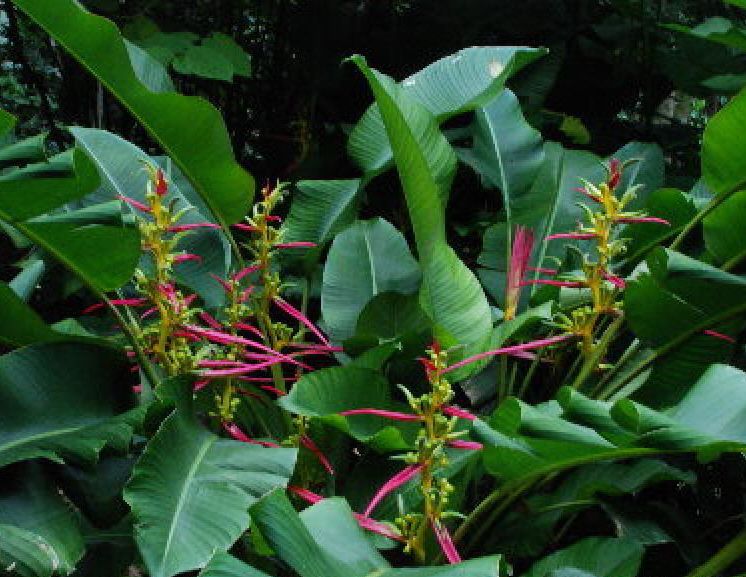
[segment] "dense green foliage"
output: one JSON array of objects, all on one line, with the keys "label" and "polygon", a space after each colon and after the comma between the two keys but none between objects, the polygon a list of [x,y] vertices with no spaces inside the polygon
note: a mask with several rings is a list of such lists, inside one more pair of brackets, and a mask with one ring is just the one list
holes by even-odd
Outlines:
[{"label": "dense green foliage", "polygon": [[586,577],[735,576],[746,571],[744,512],[746,429],[746,147],[746,1],[607,0],[389,2],[216,0],[190,2],[3,0],[0,16],[0,572],[27,577],[120,575],[230,577]]}]

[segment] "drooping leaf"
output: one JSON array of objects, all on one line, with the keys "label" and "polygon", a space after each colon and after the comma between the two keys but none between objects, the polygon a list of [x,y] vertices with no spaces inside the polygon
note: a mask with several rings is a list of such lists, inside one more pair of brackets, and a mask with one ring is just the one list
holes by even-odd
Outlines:
[{"label": "drooping leaf", "polygon": [[46,476],[37,464],[26,464],[2,470],[0,477],[0,528],[0,565],[14,575],[25,577],[49,577],[53,575],[69,575],[84,554],[84,543],[79,521],[70,505],[60,493],[50,478]]},{"label": "drooping leaf", "polygon": [[411,294],[417,291],[420,280],[420,272],[417,263],[412,256],[403,235],[385,220],[379,218],[367,221],[359,221],[335,237],[328,255],[324,269],[321,302],[322,314],[329,334],[333,340],[341,342],[353,335],[360,312],[373,297],[384,292],[396,292],[404,294]]},{"label": "drooping leaf", "polygon": [[135,44],[125,39],[124,44],[126,48],[134,71],[138,79],[150,90],[157,93],[170,92],[175,92],[175,87],[164,65],[154,58],[146,51]]},{"label": "drooping leaf", "polygon": [[[470,47],[441,59],[400,82],[401,91],[407,98],[421,105],[433,115],[439,123],[455,115],[474,109],[485,104],[501,90],[509,77],[546,52],[545,50],[522,47]],[[393,157],[379,103],[370,107],[353,129],[348,145],[349,154],[365,173],[378,173],[390,163]]]},{"label": "drooping leaf", "polygon": [[226,224],[239,221],[245,214],[253,197],[254,181],[235,161],[226,129],[218,112],[206,100],[169,93],[152,93],[136,77],[120,33],[110,21],[85,11],[76,1],[66,0],[50,3],[43,0],[14,0],[15,5],[40,26],[108,88],[141,123],[185,173],[221,223]]},{"label": "drooping leaf", "polygon": [[114,349],[90,344],[61,342],[38,344],[19,349],[0,357],[0,416],[3,426],[0,430],[0,466],[26,459],[45,458],[54,460],[93,461],[106,444],[122,451],[126,449],[137,414],[122,413],[128,388],[125,378],[127,373],[123,355]]},{"label": "drooping leaf", "polygon": [[250,524],[248,509],[259,497],[277,487],[285,487],[292,473],[296,456],[295,449],[266,448],[221,438],[201,427],[194,420],[177,412],[167,418],[150,442],[136,466],[124,494],[136,520],[135,534],[138,546],[152,577],[167,577],[187,571],[204,567],[216,551],[226,551]]},{"label": "drooping leaf", "polygon": [[189,46],[184,53],[177,55],[172,62],[174,70],[182,74],[198,76],[216,80],[231,81],[233,76],[233,67],[230,61],[219,52],[206,45],[201,44]]},{"label": "drooping leaf", "polygon": [[446,241],[442,184],[437,178],[439,171],[434,167],[447,165],[453,153],[445,139],[439,131],[431,113],[411,98],[389,78],[370,68],[362,57],[357,56],[352,59],[364,74],[375,96],[382,120],[391,143],[414,231],[423,277],[421,297],[424,311],[434,320],[439,338],[446,345],[475,342],[484,337],[491,328],[490,310],[484,293],[475,276],[458,258]]}]

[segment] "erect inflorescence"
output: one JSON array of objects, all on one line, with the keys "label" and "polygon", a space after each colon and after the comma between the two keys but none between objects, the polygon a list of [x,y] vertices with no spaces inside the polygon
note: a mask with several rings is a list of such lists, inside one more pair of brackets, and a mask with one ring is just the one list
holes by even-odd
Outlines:
[{"label": "erect inflorescence", "polygon": [[670,224],[663,219],[647,216],[642,212],[628,210],[628,206],[635,198],[639,185],[632,186],[620,195],[616,192],[621,183],[624,169],[631,161],[624,163],[614,158],[606,166],[607,180],[597,185],[582,179],[583,187],[576,189],[593,202],[592,207],[582,203],[578,203],[585,215],[585,223],[579,223],[576,231],[559,233],[548,236],[547,240],[563,239],[588,241],[593,244],[589,255],[576,249],[580,262],[580,270],[559,274],[556,270],[538,269],[541,273],[550,274],[555,278],[526,281],[522,284],[544,284],[570,288],[584,288],[589,291],[591,299],[590,305],[578,307],[569,314],[559,313],[558,324],[563,330],[580,338],[582,352],[589,356],[594,348],[594,336],[600,319],[605,315],[618,316],[621,312],[621,304],[618,300],[619,292],[625,288],[625,281],[613,272],[611,266],[614,260],[625,252],[627,239],[618,237],[617,230],[620,225],[640,223]]},{"label": "erect inflorescence", "polygon": [[[161,169],[146,165],[150,176],[143,202],[124,196],[119,197],[135,210],[144,257],[143,266],[136,271],[133,285],[138,296],[109,300],[114,305],[146,308],[138,320],[131,316],[131,329],[146,360],[160,368],[166,377],[189,373],[195,376],[195,392],[210,386],[214,391],[214,408],[209,413],[233,439],[270,446],[277,445],[275,441],[257,441],[242,431],[234,421],[237,410],[244,402],[255,420],[250,426],[258,426],[268,436],[270,431],[253,402],[266,402],[265,393],[274,397],[286,394],[286,383],[297,379],[303,371],[314,370],[303,358],[313,355],[329,355],[338,351],[309,319],[281,296],[283,285],[273,259],[279,250],[316,246],[307,242],[284,243],[280,217],[271,213],[283,197],[284,186],[266,187],[247,222],[234,225],[238,230],[249,233],[245,245],[253,261],[226,278],[212,276],[225,292],[225,305],[210,312],[199,307],[197,294],[184,294],[174,273],[174,266],[187,261],[201,262],[201,257],[179,251],[181,240],[195,230],[222,227],[210,222],[181,222],[192,207],[180,207],[180,198],[170,196],[167,178]],[[307,433],[306,418],[286,415],[287,437],[281,443],[304,448],[314,455],[328,472],[333,472],[329,462]],[[85,313],[103,308],[103,302],[86,309]],[[273,312],[288,319],[280,323],[272,318]],[[282,366],[293,368],[295,375],[286,376]],[[306,335],[312,335],[320,342],[305,342]]]}]

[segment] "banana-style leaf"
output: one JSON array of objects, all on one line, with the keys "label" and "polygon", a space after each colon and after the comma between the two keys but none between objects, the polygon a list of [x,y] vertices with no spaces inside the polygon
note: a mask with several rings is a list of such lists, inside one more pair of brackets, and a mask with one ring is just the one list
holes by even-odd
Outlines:
[{"label": "banana-style leaf", "polygon": [[60,462],[64,460],[93,461],[106,445],[125,451],[138,416],[138,411],[122,413],[128,393],[126,362],[122,354],[114,349],[91,344],[64,342],[34,344],[0,356],[0,422],[4,423],[0,431],[0,466],[26,459],[45,458]]},{"label": "banana-style leaf", "polygon": [[69,575],[84,554],[84,543],[78,518],[69,504],[49,477],[45,476],[38,464],[25,464],[4,469],[0,477],[0,533],[0,566],[11,569],[10,574],[26,577],[49,577],[53,575]]},{"label": "banana-style leaf", "polygon": [[625,312],[631,328],[642,343],[653,351],[653,359],[641,362],[631,374],[635,376],[652,367],[651,372],[635,395],[640,401],[655,407],[664,407],[676,403],[686,391],[688,383],[693,383],[712,362],[724,362],[732,354],[733,344],[718,337],[717,333],[735,336],[744,327],[743,315],[746,310],[746,280],[675,252],[658,249],[648,257],[648,272],[640,272],[628,284],[625,294]]},{"label": "banana-style leaf", "polygon": [[746,445],[746,373],[726,365],[713,365],[677,405],[664,414],[627,399],[612,403],[592,400],[569,388],[561,389],[557,402],[532,407],[514,398],[504,402],[490,421],[492,428],[478,420],[472,431],[481,436],[489,446],[484,453],[484,461],[487,471],[504,481],[503,489],[525,486],[528,481],[584,464],[670,453],[691,452],[703,459],[711,459],[724,451],[742,451]]},{"label": "banana-style leaf", "polygon": [[739,138],[746,126],[746,91],[742,91],[714,116],[708,122],[704,132],[701,156],[702,174],[706,183],[716,196],[731,194],[740,189],[746,187],[746,171],[739,145]]},{"label": "banana-style leaf", "polygon": [[423,285],[421,295],[424,310],[434,321],[439,338],[448,346],[458,343],[472,343],[484,338],[491,328],[490,309],[483,291],[476,277],[458,258],[446,241],[442,181],[437,178],[444,173],[438,167],[447,167],[455,155],[439,130],[431,113],[411,98],[388,77],[370,68],[362,57],[355,55],[352,59],[367,79],[376,100],[391,145],[413,225],[418,254],[423,274]]},{"label": "banana-style leaf", "polygon": [[[435,567],[405,568],[399,569],[389,568],[362,534],[354,522],[349,508],[335,498],[330,506],[323,502],[313,506],[320,509],[309,514],[314,518],[312,524],[304,519],[309,513],[298,515],[286,497],[278,491],[261,500],[251,509],[252,516],[263,536],[280,557],[286,562],[302,577],[463,577],[499,577],[504,567],[500,555],[470,560],[459,564]],[[328,540],[329,533],[336,524],[343,524],[350,535],[349,539],[356,543],[356,547],[347,547],[339,534]],[[322,532],[318,527],[322,518],[328,519]]]},{"label": "banana-style leaf", "polygon": [[340,231],[353,222],[361,186],[360,178],[346,180],[307,180],[296,183],[297,192],[293,196],[290,211],[285,224],[285,234],[283,238],[284,242],[307,241],[316,243],[319,248],[323,248]]},{"label": "banana-style leaf", "polygon": [[385,220],[379,218],[366,221],[358,221],[336,237],[329,251],[323,273],[321,297],[321,308],[326,328],[333,341],[341,342],[354,335],[359,315],[368,302],[378,294],[388,292],[411,294],[417,291],[420,281],[420,272],[418,264],[411,255],[404,236]]},{"label": "banana-style leaf", "polygon": [[135,533],[138,546],[152,577],[166,577],[204,567],[216,551],[226,551],[250,525],[248,509],[259,497],[277,487],[285,487],[292,473],[296,457],[296,449],[261,447],[221,438],[201,427],[196,421],[177,410],[166,419],[143,453],[125,490],[124,497],[131,508],[136,521]]},{"label": "banana-style leaf", "polygon": [[[438,60],[399,83],[402,92],[408,98],[422,106],[432,114],[439,123],[453,116],[476,108],[483,105],[500,92],[509,77],[537,58],[545,54],[547,50],[524,47],[470,47]],[[366,174],[375,174],[384,170],[394,157],[382,114],[379,103],[371,106],[352,130],[348,144],[348,153]]]},{"label": "banana-style leaf", "polygon": [[[70,131],[74,136],[79,147],[84,150],[95,165],[101,177],[102,184],[97,191],[83,199],[80,204],[86,206],[113,200],[122,195],[144,203],[148,175],[144,168],[144,162],[157,163],[138,147],[107,131],[80,127],[70,127]],[[200,256],[202,260],[198,262],[184,262],[175,266],[176,279],[199,293],[208,308],[221,305],[225,298],[224,289],[210,277],[210,273],[225,279],[231,263],[230,246],[222,231],[210,229],[193,230],[176,249]],[[190,203],[181,191],[178,183],[173,178],[169,183],[167,201],[176,200],[176,210],[189,209],[179,222],[184,224],[208,222],[213,220],[209,213],[204,214]]]},{"label": "banana-style leaf", "polygon": [[98,174],[92,162],[81,150],[71,149],[44,162],[25,164],[28,158],[16,150],[11,165],[18,167],[7,170],[0,178],[0,220],[5,222],[36,244],[74,273],[86,284],[97,291],[102,292],[118,288],[131,278],[140,253],[139,233],[133,227],[125,225],[118,210],[111,212],[111,205],[103,205],[96,211],[45,214],[64,205],[78,200],[93,191],[99,184]]},{"label": "banana-style leaf", "polygon": [[724,270],[731,270],[746,257],[746,239],[742,232],[742,225],[746,218],[746,190],[737,192],[728,198],[703,220],[703,229],[705,244],[709,252],[714,256],[717,263],[721,263]]},{"label": "banana-style leaf", "polygon": [[12,346],[22,346],[36,342],[56,340],[60,338],[37,314],[34,310],[30,307],[5,283],[0,282],[0,342]]},{"label": "banana-style leaf", "polygon": [[75,0],[61,0],[51,3],[44,0],[13,0],[15,5],[49,34],[118,98],[184,172],[204,199],[219,222],[225,226],[238,221],[245,215],[252,200],[255,181],[236,163],[225,126],[217,110],[204,99],[171,93],[153,93],[137,78],[121,35],[111,21],[88,12]]},{"label": "banana-style leaf", "polygon": [[306,374],[294,385],[288,395],[282,397],[278,402],[286,411],[311,417],[323,417],[326,422],[381,451],[405,450],[411,447],[417,427],[411,423],[400,424],[395,427],[390,420],[381,417],[368,415],[341,416],[337,413],[353,409],[373,408],[392,411],[407,412],[407,406],[392,401],[390,385],[380,372],[355,366],[343,366],[323,369]]}]

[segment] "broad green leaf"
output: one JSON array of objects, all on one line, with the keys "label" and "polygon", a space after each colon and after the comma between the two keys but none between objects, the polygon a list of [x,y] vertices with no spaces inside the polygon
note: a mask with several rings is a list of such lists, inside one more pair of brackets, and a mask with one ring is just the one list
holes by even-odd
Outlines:
[{"label": "broad green leaf", "polygon": [[[264,538],[281,559],[293,568],[300,577],[357,577],[355,573],[348,572],[346,566],[338,563],[327,554],[315,541],[286,496],[281,491],[275,491],[257,502],[251,509],[252,519]],[[354,556],[355,550],[349,551]]]},{"label": "broad green leaf", "polygon": [[120,33],[110,21],[87,12],[74,0],[62,0],[51,3],[41,0],[14,0],[15,4],[106,86],[139,121],[188,177],[220,222],[225,225],[239,221],[246,213],[253,197],[254,180],[236,163],[225,126],[216,109],[205,100],[171,93],[152,93],[139,81],[133,69]]},{"label": "broad green leaf", "polygon": [[492,429],[481,421],[476,421],[473,431],[489,445],[484,451],[484,461],[487,471],[501,479],[504,484],[502,490],[525,486],[528,481],[585,464],[671,453],[690,452],[708,460],[725,451],[741,451],[746,444],[746,421],[742,417],[746,407],[746,374],[732,367],[716,364],[688,391],[680,403],[663,413],[627,399],[612,403],[592,400],[568,388],[561,389],[557,401],[533,407],[515,399],[510,399],[501,405],[491,420]]},{"label": "broad green leaf", "polygon": [[267,574],[252,567],[232,556],[224,552],[220,552],[215,554],[203,570],[199,573],[199,577],[268,577]]},{"label": "broad green leaf", "polygon": [[454,153],[439,131],[432,115],[424,107],[408,97],[391,79],[369,68],[362,57],[356,56],[352,59],[364,74],[374,94],[391,145],[410,214],[423,276],[421,295],[423,308],[434,321],[439,338],[447,346],[457,343],[471,343],[483,338],[491,328],[490,309],[483,291],[475,276],[458,258],[446,241],[445,232],[443,196],[434,166],[443,166]]},{"label": "broad green leaf", "polygon": [[[491,288],[491,294],[501,304],[505,270],[509,258],[513,231],[513,205],[521,205],[521,198],[529,193],[545,161],[544,147],[541,135],[525,121],[517,98],[510,90],[504,89],[493,101],[476,111],[474,126],[473,148],[459,150],[459,158],[474,168],[488,185],[499,189],[506,221],[490,227],[485,235],[485,251],[492,250],[500,251],[499,257],[495,259],[491,268],[500,271],[497,275],[491,274],[487,283],[482,276],[483,283]],[[484,264],[480,255],[480,264]]]},{"label": "broad green leaf", "polygon": [[728,198],[703,220],[703,229],[706,248],[715,258],[716,262],[722,264],[726,270],[730,270],[746,257],[746,239],[743,234],[742,227],[746,217],[746,191],[739,191]]},{"label": "broad green leaf", "polygon": [[[82,201],[83,206],[116,199],[118,194],[144,202],[148,176],[144,168],[143,161],[156,165],[155,160],[148,156],[143,150],[113,134],[102,130],[71,126],[70,130],[79,145],[88,155],[95,165],[101,177],[101,187]],[[200,262],[184,262],[175,267],[176,278],[182,283],[198,292],[206,302],[207,307],[220,306],[224,301],[224,292],[221,286],[211,278],[210,273],[224,279],[227,275],[231,260],[230,247],[222,231],[204,229],[193,231],[179,244],[178,249],[203,257]],[[169,183],[168,200],[177,200],[177,210],[189,209],[180,222],[186,224],[212,221],[211,215],[203,213],[192,205],[180,189],[179,184],[172,179]],[[129,212],[135,209],[125,209]]]},{"label": "broad green leaf", "polygon": [[473,132],[474,143],[472,148],[459,150],[460,159],[474,168],[485,180],[489,186],[498,188],[502,196],[503,204],[509,223],[511,219],[511,207],[521,196],[529,191],[544,161],[544,153],[541,135],[525,121],[517,97],[509,90],[505,89],[495,99],[476,111]]},{"label": "broad green leaf", "polygon": [[215,32],[210,36],[202,41],[202,45],[218,53],[232,65],[232,74],[245,77],[251,77],[251,57],[238,45],[234,39],[227,35],[219,32]]},{"label": "broad green leaf", "polygon": [[293,387],[287,396],[282,397],[277,403],[287,411],[311,417],[325,417],[325,421],[380,450],[388,451],[408,449],[411,445],[417,426],[411,423],[397,423],[395,427],[391,420],[369,415],[358,415],[346,417],[338,416],[339,412],[352,409],[369,408],[409,412],[403,404],[394,402],[391,397],[391,386],[379,371],[354,366],[324,368],[304,375]]},{"label": "broad green leaf", "polygon": [[12,346],[22,346],[36,342],[56,340],[60,338],[37,314],[31,307],[21,300],[15,292],[5,283],[0,282],[0,342]]},{"label": "broad green leaf", "polygon": [[[494,547],[521,557],[534,557],[541,553],[553,539],[556,526],[564,519],[577,514],[590,507],[599,506],[608,511],[608,502],[604,497],[635,493],[649,485],[665,482],[694,483],[695,476],[670,466],[662,461],[651,459],[642,459],[627,463],[603,462],[579,467],[568,474],[558,487],[548,492],[538,492],[528,496],[525,500],[526,507],[510,511],[491,531],[485,546]],[[659,538],[662,533],[659,529]]]},{"label": "broad green leaf", "polygon": [[177,55],[172,62],[174,69],[181,74],[198,76],[216,80],[231,81],[233,76],[233,67],[230,61],[220,52],[204,44],[189,46],[184,53]]},{"label": "broad green leaf", "polygon": [[285,242],[304,241],[315,242],[321,249],[339,232],[354,221],[361,184],[359,179],[347,180],[307,180],[296,183],[297,192],[293,196],[289,214],[285,224],[285,234],[284,238]]},{"label": "broad green leaf", "polygon": [[[75,149],[71,149],[46,161],[32,164],[4,173],[0,177],[0,218],[9,222],[23,221],[43,214],[62,205],[82,197],[99,184],[95,169],[84,153]],[[24,163],[24,158],[13,155],[13,164]]]},{"label": "broad green leaf", "polygon": [[124,44],[127,50],[132,67],[138,79],[151,91],[156,93],[171,92],[175,92],[175,87],[164,65],[154,58],[146,51],[125,39]]},{"label": "broad green leaf", "polygon": [[640,567],[644,550],[640,544],[634,541],[624,539],[598,538],[592,537],[580,541],[566,548],[556,552],[535,563],[523,577],[544,577],[562,574],[551,572],[562,569],[575,569],[586,571],[595,577],[636,577]]},{"label": "broad green leaf", "polygon": [[[303,515],[299,516],[285,496],[279,492],[274,492],[258,502],[252,509],[252,516],[265,538],[280,557],[286,562],[302,577],[501,577],[504,567],[501,556],[493,556],[470,560],[454,565],[397,569],[380,566],[374,571],[364,571],[363,568],[371,563],[371,558],[376,555],[370,546],[364,549],[359,530],[351,524],[349,518],[345,523],[350,531],[357,530],[351,537],[360,546],[344,551],[339,549],[336,538],[331,542],[323,542],[316,540],[325,537],[326,533],[316,533],[304,524]],[[350,515],[348,508],[340,503],[329,506],[324,505],[321,513],[313,513],[314,517],[321,514]]]},{"label": "broad green leaf", "polygon": [[275,488],[286,486],[294,468],[296,453],[294,449],[270,449],[221,438],[203,428],[194,420],[176,411],[164,421],[156,435],[151,439],[135,468],[124,494],[136,520],[135,534],[139,549],[152,577],[166,577],[204,567],[216,551],[226,551],[249,526],[248,508],[261,496]]},{"label": "broad green leaf", "polygon": [[352,575],[368,575],[388,568],[389,564],[381,555],[358,525],[349,506],[343,499],[337,498],[324,500],[304,510],[300,515],[301,520],[319,547],[337,564],[344,567]]},{"label": "broad green leaf", "polygon": [[[655,359],[650,375],[634,397],[654,407],[664,407],[676,403],[687,390],[687,385],[695,382],[711,363],[725,361],[731,354],[733,344],[703,332],[709,330],[734,335],[743,327],[743,315],[746,310],[746,281],[676,252],[657,249],[648,258],[648,271],[638,273],[628,284],[625,293],[625,314],[632,330],[644,345],[652,349]],[[650,367],[650,361],[645,361],[640,367]]]},{"label": "broad green leaf", "polygon": [[22,466],[4,469],[0,475],[0,536],[0,565],[3,569],[14,567],[9,573],[23,577],[48,577],[52,575],[69,575],[84,554],[84,543],[78,519],[70,505],[52,481],[37,464],[27,464]]},{"label": "broad green leaf", "polygon": [[359,316],[356,327],[356,337],[363,337],[374,341],[376,345],[384,341],[393,340],[397,338],[422,332],[428,332],[429,326],[429,321],[420,306],[416,295],[405,295],[398,293],[385,292],[379,294],[368,303]]},{"label": "broad green leaf", "polygon": [[[545,54],[546,50],[524,47],[470,47],[436,61],[400,83],[401,91],[405,96],[423,107],[433,115],[438,123],[458,114],[474,109],[485,104],[500,92],[509,77],[537,58]],[[366,174],[382,172],[392,160],[392,150],[379,103],[369,108],[352,131],[348,144],[348,153]]]},{"label": "broad green leaf", "polygon": [[35,458],[47,458],[56,461],[93,461],[104,447],[109,445],[119,450],[125,450],[130,439],[136,414],[121,414],[128,390],[126,364],[122,354],[110,348],[88,344],[63,342],[38,344],[19,349],[0,357],[0,420],[3,424],[0,434],[0,466],[17,461]]},{"label": "broad green leaf", "polygon": [[[117,289],[130,279],[140,254],[140,242],[138,230],[124,224],[119,210],[111,211],[112,206],[104,205],[94,210],[62,213],[44,216],[47,212],[86,196],[98,186],[99,180],[94,164],[81,150],[71,149],[45,162],[27,165],[22,168],[7,170],[0,178],[0,219],[28,238],[78,276],[85,284],[100,292]],[[23,164],[25,156],[16,150],[21,156],[15,154],[6,156],[9,164]]]},{"label": "broad green leaf", "polygon": [[722,109],[710,119],[705,129],[701,154],[702,174],[707,185],[716,196],[732,193],[746,185],[746,166],[740,153],[740,136],[746,128],[746,91],[742,91],[737,95]]},{"label": "broad green leaf", "polygon": [[359,221],[335,237],[326,260],[323,275],[321,299],[321,309],[328,333],[334,341],[341,342],[354,335],[358,316],[368,302],[378,294],[385,292],[396,292],[409,295],[417,291],[420,280],[419,267],[410,252],[404,236],[385,220],[378,218],[367,221]]}]

